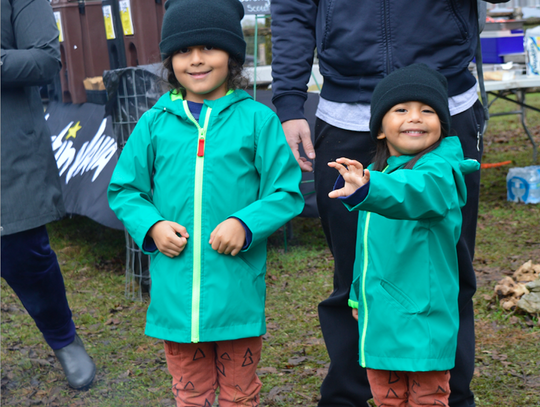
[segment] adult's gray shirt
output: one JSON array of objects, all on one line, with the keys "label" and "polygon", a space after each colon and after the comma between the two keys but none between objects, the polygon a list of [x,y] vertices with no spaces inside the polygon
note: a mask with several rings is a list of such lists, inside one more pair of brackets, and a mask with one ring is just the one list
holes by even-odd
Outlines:
[{"label": "adult's gray shirt", "polygon": [[1,213],[1,234],[7,235],[35,228],[62,217],[65,213],[58,172],[51,145],[51,135],[45,120],[38,86],[43,85],[51,81],[60,69],[60,53],[57,30],[51,6],[47,0],[1,0]]}]

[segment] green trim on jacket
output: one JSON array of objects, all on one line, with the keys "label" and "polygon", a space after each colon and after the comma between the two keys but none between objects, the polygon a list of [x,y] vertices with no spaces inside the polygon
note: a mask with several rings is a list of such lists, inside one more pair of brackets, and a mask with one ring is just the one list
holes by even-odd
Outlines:
[{"label": "green trim on jacket", "polygon": [[204,125],[202,128],[195,119],[189,109],[187,100],[183,100],[183,108],[189,119],[194,123],[198,130],[198,147],[195,168],[194,214],[194,224],[193,237],[194,245],[193,268],[192,305],[192,315],[191,342],[195,343],[199,342],[200,302],[201,276],[201,261],[202,243],[201,239],[202,229],[202,197],[204,162],[204,152],[206,135],[208,130],[208,125],[212,110],[211,108],[207,108],[204,118]]}]

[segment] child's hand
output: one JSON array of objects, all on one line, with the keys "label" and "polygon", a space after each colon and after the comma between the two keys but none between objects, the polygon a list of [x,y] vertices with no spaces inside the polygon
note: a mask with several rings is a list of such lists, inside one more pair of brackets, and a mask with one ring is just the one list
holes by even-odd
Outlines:
[{"label": "child's hand", "polygon": [[154,241],[159,251],[169,257],[176,257],[183,251],[187,243],[187,239],[189,235],[186,230],[186,228],[177,223],[169,221],[159,221],[150,228],[148,234]]},{"label": "child's hand", "polygon": [[359,188],[369,182],[370,176],[369,170],[364,170],[362,164],[355,160],[351,160],[347,158],[340,158],[333,162],[329,162],[328,166],[335,168],[339,171],[345,182],[344,187],[330,192],[328,195],[331,198],[346,197],[351,195]]},{"label": "child's hand", "polygon": [[221,223],[212,231],[209,242],[214,250],[221,254],[230,254],[233,256],[237,255],[245,244],[245,229],[239,220],[234,218],[229,218]]},{"label": "child's hand", "polygon": [[355,320],[358,321],[358,309],[354,308],[352,310],[352,315]]}]

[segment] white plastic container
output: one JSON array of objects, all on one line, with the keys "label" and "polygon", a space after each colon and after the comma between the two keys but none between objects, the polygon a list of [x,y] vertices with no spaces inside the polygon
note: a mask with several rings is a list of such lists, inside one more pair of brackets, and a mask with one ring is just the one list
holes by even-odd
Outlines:
[{"label": "white plastic container", "polygon": [[531,29],[526,30],[524,38],[524,48],[526,56],[526,67],[527,75],[534,76],[540,76],[540,25]]},{"label": "white plastic container", "polygon": [[540,203],[540,166],[529,166],[527,167],[519,167],[510,169],[507,175],[507,199],[510,201],[536,204]]}]

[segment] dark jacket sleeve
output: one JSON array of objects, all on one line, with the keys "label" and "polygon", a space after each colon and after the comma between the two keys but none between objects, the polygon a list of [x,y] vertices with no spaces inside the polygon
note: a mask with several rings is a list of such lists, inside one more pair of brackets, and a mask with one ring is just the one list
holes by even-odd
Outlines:
[{"label": "dark jacket sleeve", "polygon": [[[1,82],[3,88],[43,85],[51,81],[60,69],[60,52],[58,38],[58,32],[51,6],[47,0],[2,0],[2,13],[8,7],[7,2],[11,3],[12,21],[12,28],[7,33],[2,26],[2,36],[9,36],[2,39],[1,59],[2,63],[1,72]],[[7,40],[12,44],[6,44]]]},{"label": "dark jacket sleeve", "polygon": [[273,102],[281,122],[293,119],[304,119],[304,103],[307,98],[307,84],[310,78],[316,41],[315,31],[317,14],[318,1],[310,0],[271,0],[273,56],[272,60],[273,92]]}]

